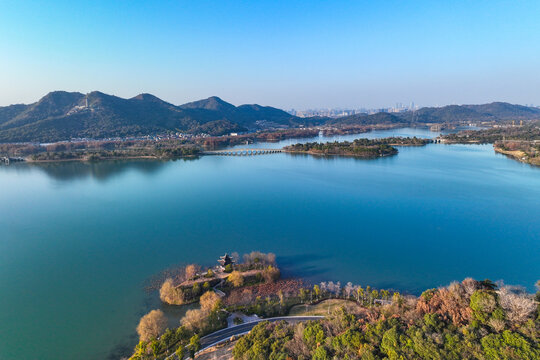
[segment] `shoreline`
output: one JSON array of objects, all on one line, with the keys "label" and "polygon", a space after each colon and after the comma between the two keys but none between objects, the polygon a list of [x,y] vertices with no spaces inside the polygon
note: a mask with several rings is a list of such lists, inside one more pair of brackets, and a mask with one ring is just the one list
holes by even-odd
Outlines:
[{"label": "shoreline", "polygon": [[284,150],[281,152],[285,153],[299,155],[310,155],[318,157],[344,157],[361,159],[366,160],[373,160],[378,158],[387,157],[398,155],[398,152],[397,152],[393,154],[386,154],[375,156],[366,156],[354,154],[328,154],[310,151],[298,151]]},{"label": "shoreline", "polygon": [[145,159],[148,160],[173,160],[178,159],[197,158],[203,155],[190,155],[175,157],[163,157],[153,156],[147,155],[149,156],[136,156],[116,157],[112,157],[96,159],[91,160],[82,158],[64,159],[46,159],[40,160],[26,159],[20,162],[21,163],[37,164],[42,163],[52,163],[75,162],[96,163],[106,161],[129,160]]},{"label": "shoreline", "polygon": [[[522,163],[538,167],[539,165],[540,167],[540,158],[533,158],[531,157],[523,151],[521,150],[504,150],[501,148],[494,145],[493,147],[495,152],[496,153],[504,155],[512,159],[513,160],[518,161]],[[534,159],[537,161],[532,161],[530,160]]]}]

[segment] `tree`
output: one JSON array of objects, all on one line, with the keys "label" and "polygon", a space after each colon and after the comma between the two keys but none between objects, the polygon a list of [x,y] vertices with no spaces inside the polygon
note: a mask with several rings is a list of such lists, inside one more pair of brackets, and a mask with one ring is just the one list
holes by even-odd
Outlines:
[{"label": "tree", "polygon": [[191,265],[187,265],[185,269],[185,273],[186,279],[190,280],[190,279],[194,278],[196,274],[200,271],[200,266],[196,264],[189,264]]},{"label": "tree", "polygon": [[320,346],[314,351],[312,360],[328,360],[332,358],[328,355],[328,354],[324,346]]},{"label": "tree", "polygon": [[258,251],[254,251],[249,254],[246,254],[242,257],[244,258],[244,262],[248,264],[253,264],[274,265],[275,263],[275,254],[271,253],[266,254]]},{"label": "tree", "polygon": [[157,357],[160,351],[160,342],[159,342],[155,339],[150,343],[150,347],[154,356],[154,358],[158,358]]},{"label": "tree", "polygon": [[231,273],[233,270],[233,268],[231,264],[227,264],[224,269],[224,272],[229,273]]},{"label": "tree", "polygon": [[208,313],[216,309],[220,305],[221,299],[216,293],[212,291],[208,291],[201,296],[200,300],[201,310],[204,312]]},{"label": "tree", "polygon": [[280,276],[280,272],[278,268],[277,268],[270,265],[268,267],[263,270],[263,276],[266,282],[270,283],[274,282],[278,280]]},{"label": "tree", "polygon": [[160,299],[164,302],[168,304],[175,305],[181,305],[185,302],[183,291],[180,289],[175,287],[171,278],[167,278],[160,288]]},{"label": "tree", "polygon": [[302,288],[300,288],[299,295],[302,302],[305,302],[307,299],[308,291],[306,289]]},{"label": "tree", "polygon": [[528,319],[532,317],[537,307],[535,301],[526,294],[518,294],[511,292],[507,287],[503,287],[498,291],[499,301],[501,306],[505,311],[506,317],[512,324],[516,325],[524,323]]},{"label": "tree", "polygon": [[472,309],[474,318],[482,323],[486,323],[497,306],[497,302],[495,296],[491,291],[481,290],[476,290],[472,295],[470,299],[470,308]]},{"label": "tree", "polygon": [[321,295],[321,291],[319,285],[314,285],[313,290],[314,293],[317,299],[319,299],[320,295]]},{"label": "tree", "polygon": [[402,306],[404,301],[403,297],[401,296],[399,292],[394,292],[392,296],[392,303],[399,305],[397,306]]},{"label": "tree", "polygon": [[244,283],[244,278],[242,274],[238,271],[234,271],[228,276],[227,281],[228,281],[235,287],[239,287],[243,285]]},{"label": "tree", "polygon": [[376,299],[380,298],[379,297],[379,292],[377,290],[373,290],[371,294],[373,300]]},{"label": "tree", "polygon": [[344,290],[347,297],[348,298],[350,298],[354,290],[354,286],[353,286],[352,282],[348,282],[345,287]]},{"label": "tree", "polygon": [[195,331],[203,329],[205,324],[206,313],[199,309],[193,309],[187,311],[185,315],[181,320],[181,324],[191,331]]},{"label": "tree", "polygon": [[183,358],[185,355],[185,349],[181,344],[176,350],[175,352],[177,356],[179,359],[183,359]]},{"label": "tree", "polygon": [[195,334],[190,339],[190,344],[189,342],[190,351],[192,352],[192,356],[193,355],[198,351],[200,350],[201,346],[199,335]]},{"label": "tree", "polygon": [[232,252],[230,256],[232,260],[235,264],[238,264],[240,259],[240,257],[238,253],[239,252]]},{"label": "tree", "polygon": [[278,292],[279,302],[280,300],[280,305],[282,308],[285,304],[284,299],[284,294],[282,290],[279,290]]},{"label": "tree", "polygon": [[363,303],[364,297],[364,289],[360,286],[358,286],[357,291],[357,301],[361,301],[359,300],[362,299],[362,303]]},{"label": "tree", "polygon": [[192,294],[194,297],[199,295],[201,291],[201,290],[200,286],[198,282],[195,282],[192,287]]},{"label": "tree", "polygon": [[147,314],[142,317],[136,329],[141,341],[149,341],[150,339],[158,337],[165,329],[167,325],[167,320],[164,314],[161,310],[152,310]]}]

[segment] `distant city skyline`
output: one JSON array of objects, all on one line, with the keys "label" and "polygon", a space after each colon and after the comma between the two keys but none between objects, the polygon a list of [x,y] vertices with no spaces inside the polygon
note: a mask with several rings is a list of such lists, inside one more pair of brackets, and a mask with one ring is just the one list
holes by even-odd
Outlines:
[{"label": "distant city skyline", "polygon": [[96,90],[126,98],[142,93],[151,93],[173,104],[181,104],[215,95],[234,104],[256,103],[286,109],[344,108],[387,108],[396,103],[408,104],[413,100],[419,107],[455,104],[475,104],[502,101],[517,104],[538,104],[540,97],[539,47],[535,46],[540,39],[539,2],[533,1],[458,1],[447,3],[424,1],[345,1],[341,2],[265,1],[250,2],[234,1],[132,1],[128,2],[55,0],[47,2],[6,0],[0,3],[0,106],[34,102],[50,91],[57,90],[88,92]]}]

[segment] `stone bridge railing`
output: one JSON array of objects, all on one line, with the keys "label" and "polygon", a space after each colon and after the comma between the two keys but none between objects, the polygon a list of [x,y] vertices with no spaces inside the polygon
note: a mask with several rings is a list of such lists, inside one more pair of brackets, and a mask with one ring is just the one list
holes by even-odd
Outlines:
[{"label": "stone bridge railing", "polygon": [[275,149],[253,148],[244,148],[240,149],[234,149],[218,150],[204,151],[203,154],[208,155],[213,155],[234,156],[239,156],[260,155],[265,154],[280,153],[284,151],[281,149]]}]

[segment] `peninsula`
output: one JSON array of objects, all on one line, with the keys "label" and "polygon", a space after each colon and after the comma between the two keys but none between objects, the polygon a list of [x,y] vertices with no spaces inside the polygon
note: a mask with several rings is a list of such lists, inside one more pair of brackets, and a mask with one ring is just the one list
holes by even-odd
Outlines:
[{"label": "peninsula", "polygon": [[494,151],[508,156],[516,160],[533,165],[540,165],[540,121],[534,121],[526,123],[520,121],[517,125],[515,121],[510,124],[479,130],[469,130],[441,136],[437,140],[449,144],[484,144],[489,143],[493,144]]},{"label": "peninsula", "polygon": [[494,283],[489,280],[478,281],[470,278],[440,288],[425,290],[419,297],[401,294],[396,291],[331,281],[309,285],[299,280],[282,280],[273,254],[254,252],[244,255],[242,262],[236,253],[220,257],[218,266],[204,268],[194,264],[181,269],[177,276],[167,278],[159,290],[163,303],[176,306],[198,301],[198,308],[188,310],[176,328],[167,328],[166,314],[160,309],[153,310],[142,317],[137,328],[140,340],[130,359],[135,360],[165,359],[178,360],[193,358],[202,360],[219,358],[240,360],[259,359],[389,359],[412,358],[435,359],[536,359],[540,357],[538,341],[540,322],[540,291],[532,295],[517,287]]}]

